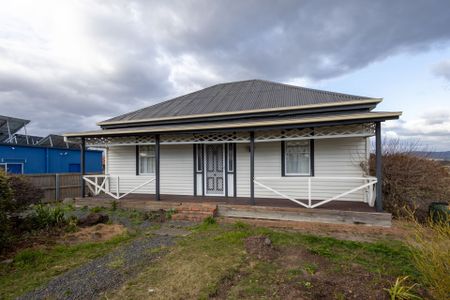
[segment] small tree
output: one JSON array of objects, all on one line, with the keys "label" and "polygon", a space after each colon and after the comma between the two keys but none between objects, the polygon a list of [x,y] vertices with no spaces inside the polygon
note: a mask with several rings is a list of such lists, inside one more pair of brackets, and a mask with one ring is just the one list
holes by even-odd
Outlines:
[{"label": "small tree", "polygon": [[[431,202],[440,201],[449,201],[450,197],[450,177],[446,168],[438,162],[429,159],[425,156],[418,156],[415,151],[419,148],[417,143],[403,143],[398,140],[384,140],[383,143],[382,166],[383,178],[382,182],[383,198],[383,206],[386,211],[390,212],[397,217],[405,216],[405,208],[411,209],[415,211],[416,216],[419,220],[424,221],[428,214],[428,208]],[[375,156],[371,155],[369,166],[371,175],[375,175]]]},{"label": "small tree", "polygon": [[17,230],[19,223],[14,223],[18,221],[23,222],[16,214],[27,208],[31,204],[35,204],[40,202],[44,195],[41,189],[36,187],[24,176],[8,176],[2,171],[0,171],[0,252],[1,252],[10,246],[13,238],[13,227]]},{"label": "small tree", "polygon": [[43,190],[35,186],[31,183],[29,179],[22,175],[14,175],[8,177],[8,183],[12,191],[12,200],[15,212],[21,211],[30,205],[40,203],[42,198],[45,196]]}]

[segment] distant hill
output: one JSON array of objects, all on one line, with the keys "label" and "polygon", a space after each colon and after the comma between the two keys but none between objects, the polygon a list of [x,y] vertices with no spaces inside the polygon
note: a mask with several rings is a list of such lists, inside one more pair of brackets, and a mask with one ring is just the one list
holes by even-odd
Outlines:
[{"label": "distant hill", "polygon": [[417,151],[413,153],[419,156],[425,157],[438,160],[443,160],[450,161],[450,151],[435,151],[431,152],[421,151]]}]

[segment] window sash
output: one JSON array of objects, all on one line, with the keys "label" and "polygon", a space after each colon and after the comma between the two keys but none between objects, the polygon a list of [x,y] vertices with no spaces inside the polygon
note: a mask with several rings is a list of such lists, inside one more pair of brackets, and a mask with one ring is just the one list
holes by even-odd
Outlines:
[{"label": "window sash", "polygon": [[228,172],[233,173],[234,171],[234,158],[235,160],[234,153],[234,144],[228,144],[228,156],[227,167]]},{"label": "window sash", "polygon": [[203,145],[201,144],[197,144],[196,147],[196,172],[200,173],[201,172],[203,171]]},{"label": "window sash", "polygon": [[284,175],[291,176],[311,176],[311,143],[308,139],[307,141],[286,141],[284,149]]},{"label": "window sash", "polygon": [[155,174],[155,146],[153,145],[140,145],[139,148],[138,158],[139,162],[139,173],[140,175]]}]

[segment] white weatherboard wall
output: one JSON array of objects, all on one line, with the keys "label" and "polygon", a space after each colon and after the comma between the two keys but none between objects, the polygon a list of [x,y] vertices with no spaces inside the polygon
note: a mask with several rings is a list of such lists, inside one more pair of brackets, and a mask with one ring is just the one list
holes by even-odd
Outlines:
[{"label": "white weatherboard wall", "polygon": [[[333,139],[315,139],[315,177],[363,177],[361,162],[367,160],[368,144],[365,138],[337,138]],[[161,145],[161,194],[193,195],[193,154],[192,145]],[[265,143],[256,143],[255,152],[255,177],[276,177],[280,179],[259,180],[263,183],[290,196],[302,199],[307,199],[307,177],[281,177],[281,142],[267,142]],[[125,193],[154,176],[136,176],[136,154],[135,146],[117,146],[108,148],[107,162],[109,175],[113,176],[109,187],[113,193],[116,189],[116,183],[114,176],[120,176],[120,192]],[[250,185],[249,144],[237,144],[237,197],[250,197]],[[336,180],[318,181],[313,178],[313,191],[312,196],[313,200],[327,199],[361,185],[363,181],[344,181]],[[255,184],[255,196],[263,198],[279,198],[281,197]],[[358,191],[339,200],[363,201],[364,197],[363,191]],[[137,193],[154,193],[155,182],[134,191]]]},{"label": "white weatherboard wall", "polygon": [[[160,170],[161,173],[160,178],[161,182],[160,189],[161,194],[193,195],[193,170],[192,145],[161,145]],[[108,149],[108,171],[111,176],[110,189],[112,192],[116,191],[116,180],[113,176],[120,176],[120,192],[125,193],[155,176],[150,176],[136,175],[136,151],[135,146],[115,146]],[[135,193],[154,193],[155,189],[155,181],[133,192]]]},{"label": "white weatherboard wall", "polygon": [[[333,139],[315,139],[315,177],[362,177],[364,173],[361,167],[361,162],[366,160],[368,151],[366,140],[365,138],[337,138]],[[255,177],[279,177],[279,179],[261,179],[260,182],[270,187],[283,193],[296,198],[307,199],[307,177],[281,177],[281,142],[268,142],[266,143],[256,143],[255,148]],[[363,181],[319,180],[313,179],[312,199],[315,200],[327,199],[356,187],[362,185]],[[250,197],[250,185],[249,148],[248,144],[237,144],[237,197]],[[255,197],[268,198],[279,198],[281,197],[255,184]],[[339,200],[364,201],[364,192],[361,190],[346,196]]]}]

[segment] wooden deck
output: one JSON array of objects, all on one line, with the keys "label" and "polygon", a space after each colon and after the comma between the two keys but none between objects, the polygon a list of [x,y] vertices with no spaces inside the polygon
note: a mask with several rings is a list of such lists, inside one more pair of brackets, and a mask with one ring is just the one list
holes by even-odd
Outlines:
[{"label": "wooden deck", "polygon": [[[162,194],[159,200],[163,203],[210,203],[236,205],[252,205],[250,198],[238,197],[227,197],[205,196],[197,196],[175,195]],[[367,203],[346,201],[333,201],[316,208],[314,209],[321,209],[345,211],[376,212],[375,207],[370,207]],[[256,198],[255,201],[255,206],[272,207],[299,208],[303,208],[303,207],[293,202],[286,199]],[[150,194],[130,194],[117,201],[120,202],[131,202],[135,203],[141,201],[155,201],[155,196]],[[96,201],[114,200],[113,198],[107,195],[101,195],[87,198]],[[312,201],[315,203],[319,201]]]},{"label": "wooden deck", "polygon": [[[180,210],[186,206],[213,206],[217,212],[216,215],[223,218],[249,219],[270,220],[296,222],[311,222],[345,224],[353,224],[390,227],[391,223],[391,214],[387,213],[377,213],[374,208],[365,203],[344,201],[337,201],[331,202],[317,208],[311,209],[305,208],[286,199],[275,199],[259,198],[255,199],[256,205],[251,205],[250,198],[192,196],[176,195],[161,195],[161,201],[155,201],[154,195],[144,194],[131,194],[117,201],[119,207],[129,209],[147,210],[170,209]],[[74,203],[78,206],[84,206],[93,207],[98,206],[109,207],[114,200],[112,197],[105,195],[100,195],[94,197],[76,198]]]}]

